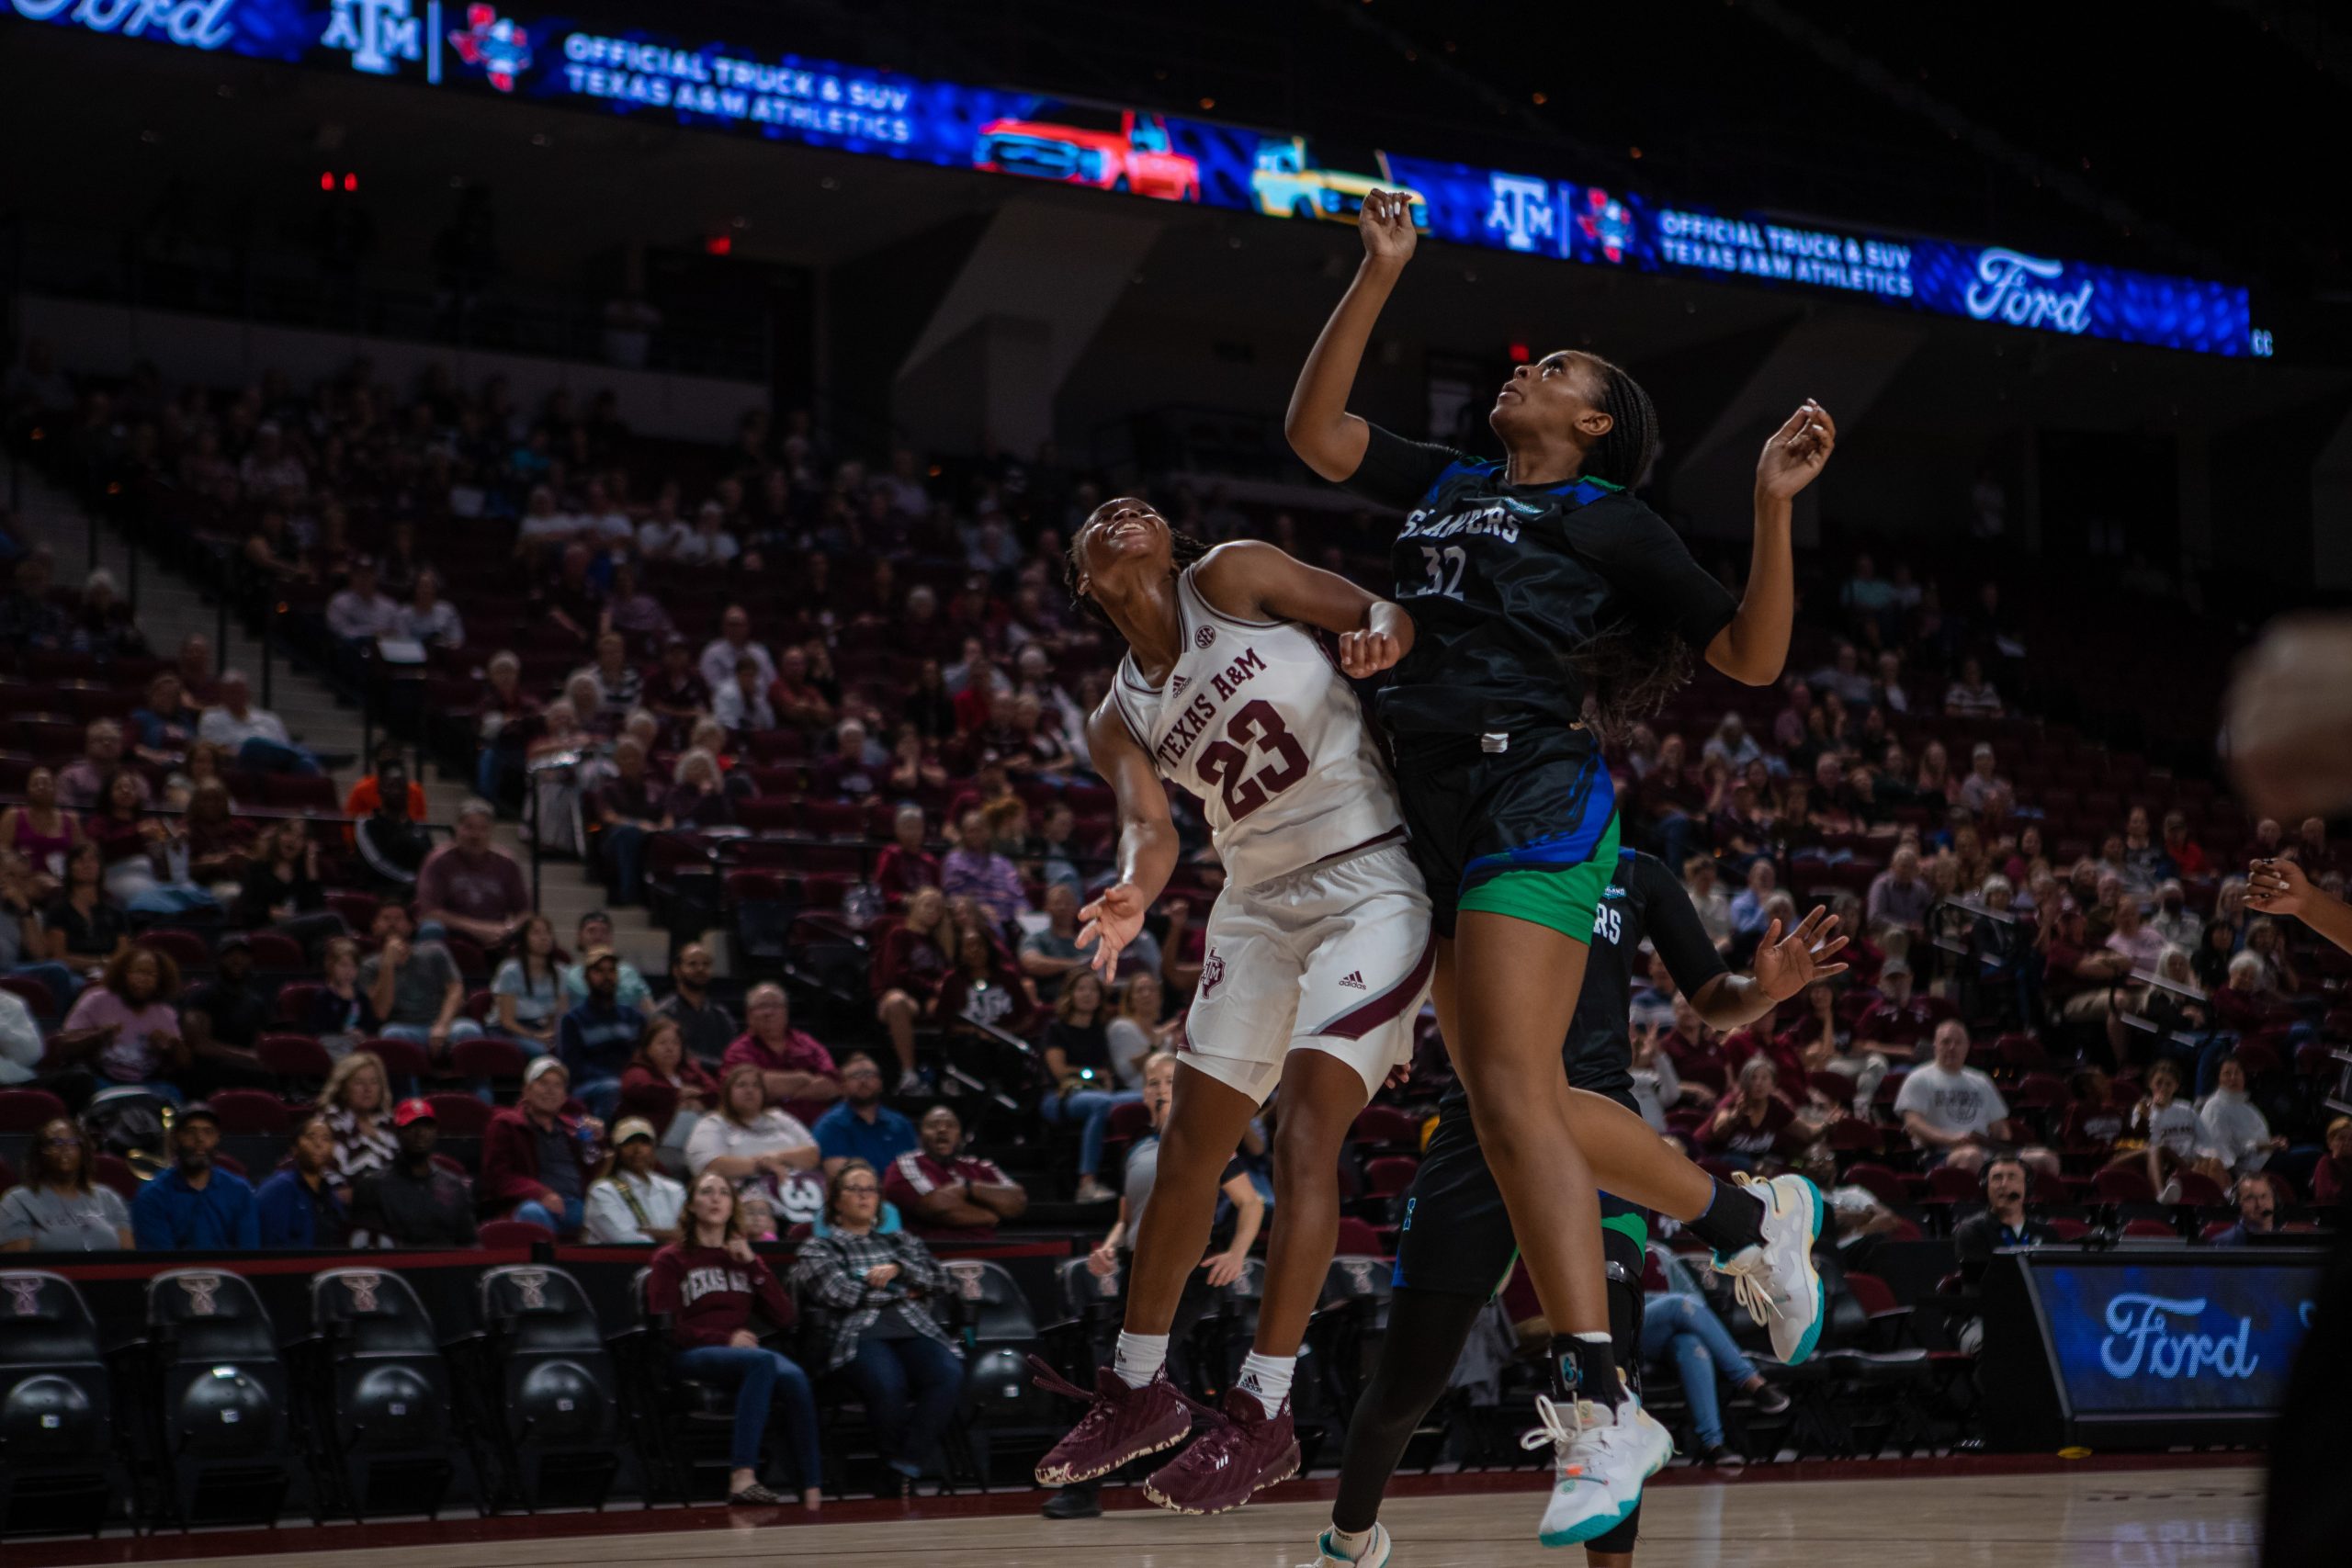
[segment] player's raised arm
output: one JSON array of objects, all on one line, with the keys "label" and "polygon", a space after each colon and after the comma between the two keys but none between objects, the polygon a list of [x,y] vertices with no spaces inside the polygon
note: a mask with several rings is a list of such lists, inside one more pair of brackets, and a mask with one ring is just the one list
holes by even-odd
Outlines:
[{"label": "player's raised arm", "polygon": [[1114,974],[1119,953],[1142,929],[1145,914],[1164,889],[1179,855],[1180,843],[1162,784],[1149,758],[1114,706],[1115,698],[1106,698],[1089,721],[1088,733],[1094,767],[1114,789],[1119,812],[1118,880],[1081,910],[1077,943],[1081,952],[1092,945],[1092,965],[1106,980]]},{"label": "player's raised arm", "polygon": [[1366,422],[1347,411],[1347,401],[1374,322],[1415,247],[1417,236],[1408,196],[1374,189],[1364,199],[1358,226],[1365,254],[1354,280],[1306,359],[1285,415],[1285,435],[1295,452],[1317,475],[1336,482],[1350,478],[1361,465],[1370,438]]},{"label": "player's raised arm", "polygon": [[1778,680],[1785,664],[1792,624],[1794,602],[1792,537],[1792,500],[1821,472],[1835,446],[1835,425],[1826,410],[1808,399],[1768,441],[1758,460],[1755,495],[1755,529],[1749,577],[1742,602],[1733,620],[1709,642],[1704,654],[1711,666],[1744,684],[1761,685]]},{"label": "player's raised arm", "polygon": [[1410,616],[1393,602],[1379,598],[1344,577],[1301,562],[1275,547],[1252,541],[1235,541],[1212,549],[1196,569],[1195,583],[1213,605],[1244,618],[1294,621],[1338,635],[1341,669],[1351,678],[1364,678],[1391,667],[1411,650],[1415,630]]}]

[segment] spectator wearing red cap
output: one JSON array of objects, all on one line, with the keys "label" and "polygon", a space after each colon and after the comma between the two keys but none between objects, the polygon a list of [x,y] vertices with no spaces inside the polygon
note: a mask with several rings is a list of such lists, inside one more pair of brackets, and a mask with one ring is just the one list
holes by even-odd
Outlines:
[{"label": "spectator wearing red cap", "polygon": [[435,1162],[439,1125],[429,1102],[420,1098],[401,1101],[393,1113],[399,1152],[391,1164],[362,1173],[354,1184],[351,1210],[353,1243],[388,1247],[469,1247],[477,1245],[478,1234],[471,1187],[464,1177]]},{"label": "spectator wearing red cap", "polygon": [[564,1112],[571,1083],[563,1064],[550,1055],[535,1058],[526,1069],[521,1104],[497,1111],[487,1128],[482,1146],[481,1207],[486,1212],[540,1224],[562,1238],[577,1235],[584,1220],[586,1193],[600,1162],[601,1122]]},{"label": "spectator wearing red cap", "polygon": [[948,1106],[937,1105],[926,1113],[919,1125],[919,1146],[899,1156],[886,1169],[883,1195],[920,1228],[983,1231],[1020,1218],[1028,1207],[1028,1193],[992,1162],[964,1153],[964,1131],[958,1115]]},{"label": "spectator wearing red cap", "polygon": [[830,1052],[811,1035],[792,1027],[788,999],[781,986],[763,984],[753,987],[745,999],[747,1031],[729,1046],[721,1060],[723,1069],[747,1065],[760,1069],[764,1091],[770,1105],[806,1100],[831,1101],[842,1094],[839,1070]]}]

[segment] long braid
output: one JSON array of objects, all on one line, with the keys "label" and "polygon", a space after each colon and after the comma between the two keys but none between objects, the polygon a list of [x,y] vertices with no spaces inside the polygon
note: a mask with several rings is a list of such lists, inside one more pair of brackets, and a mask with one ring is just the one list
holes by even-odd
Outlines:
[{"label": "long braid", "polygon": [[[1655,714],[1695,673],[1696,651],[1674,629],[1626,617],[1606,626],[1567,658],[1588,694],[1586,719],[1605,742],[1623,735],[1634,722]],[[1623,367],[1592,354],[1579,355],[1592,375],[1599,406],[1611,416],[1611,428],[1586,453],[1582,473],[1630,491],[1646,478],[1658,446],[1657,413],[1646,390]]]}]

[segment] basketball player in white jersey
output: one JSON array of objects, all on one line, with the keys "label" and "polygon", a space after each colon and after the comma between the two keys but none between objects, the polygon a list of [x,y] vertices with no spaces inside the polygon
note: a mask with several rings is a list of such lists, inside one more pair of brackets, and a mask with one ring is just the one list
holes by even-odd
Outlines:
[{"label": "basketball player in white jersey", "polygon": [[[1205,953],[1154,1184],[1137,1229],[1115,1365],[1100,1372],[1087,1414],[1036,1469],[1046,1485],[1089,1482],[1142,1457],[1198,1438],[1144,1483],[1153,1503],[1186,1514],[1224,1512],[1298,1468],[1288,1393],[1297,1350],[1333,1255],[1339,1213],[1338,1157],[1352,1121],[1409,1050],[1433,965],[1429,898],[1406,846],[1398,801],[1346,675],[1363,677],[1388,668],[1412,647],[1412,622],[1396,605],[1261,543],[1243,541],[1208,549],[1177,536],[1146,502],[1122,497],[1097,509],[1071,542],[1072,592],[1102,611],[1129,644],[1109,696],[1088,722],[1094,765],[1114,786],[1121,815],[1118,881],[1085,909],[1080,939],[1106,976],[1167,883],[1179,852],[1162,779],[1199,796],[1227,880],[1204,929]],[[1222,1413],[1193,1404],[1165,1371],[1168,1337],[1189,1277],[1202,1268],[1219,1186],[1249,1121],[1279,1081],[1283,1094],[1274,1152],[1277,1213],[1255,1343]],[[1317,634],[1338,635],[1338,668]],[[1088,1394],[1046,1374],[1048,1384],[1082,1399]]]}]

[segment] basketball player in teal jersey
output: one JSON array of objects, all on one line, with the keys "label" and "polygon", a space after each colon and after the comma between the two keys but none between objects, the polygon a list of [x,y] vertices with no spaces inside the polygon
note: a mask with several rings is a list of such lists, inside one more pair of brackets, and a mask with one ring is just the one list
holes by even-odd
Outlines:
[{"label": "basketball player in teal jersey", "polygon": [[1830,416],[1808,400],[1767,442],[1758,465],[1751,575],[1739,601],[1697,566],[1670,527],[1633,496],[1656,447],[1650,400],[1625,371],[1594,355],[1561,351],[1515,369],[1487,416],[1508,456],[1498,463],[1401,439],[1347,412],[1349,393],[1379,312],[1416,245],[1407,202],[1374,191],[1362,211],[1363,265],[1301,372],[1285,426],[1295,450],[1317,472],[1408,514],[1391,552],[1394,599],[1414,618],[1418,637],[1378,700],[1406,819],[1433,907],[1439,1016],[1487,1156],[1577,1397],[1555,1438],[1559,1477],[1538,1534],[1550,1545],[1583,1542],[1617,1527],[1671,1448],[1613,1365],[1597,1178],[1619,1197],[1685,1220],[1771,1314],[1775,1348],[1784,1360],[1803,1360],[1818,1337],[1820,1290],[1808,1251],[1822,1221],[1821,1196],[1797,1176],[1742,1190],[1724,1187],[1661,1143],[1635,1114],[1568,1084],[1558,1055],[1577,1007],[1595,912],[1617,859],[1618,815],[1586,699],[1601,725],[1671,691],[1698,655],[1732,678],[1758,686],[1781,675],[1792,622],[1792,499],[1821,472],[1835,446]]}]

